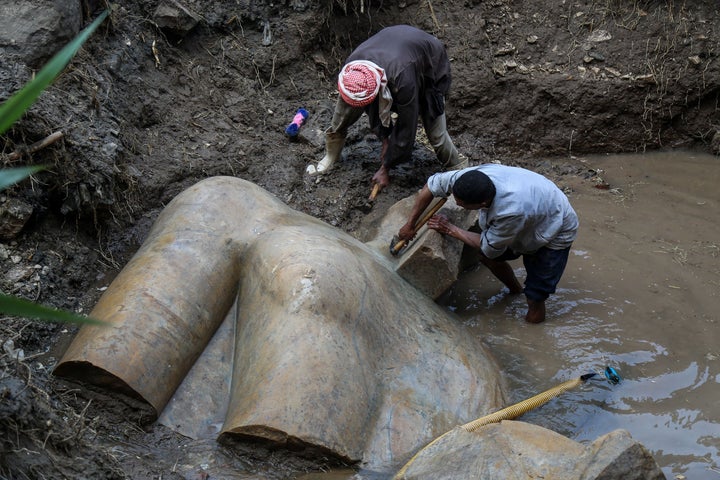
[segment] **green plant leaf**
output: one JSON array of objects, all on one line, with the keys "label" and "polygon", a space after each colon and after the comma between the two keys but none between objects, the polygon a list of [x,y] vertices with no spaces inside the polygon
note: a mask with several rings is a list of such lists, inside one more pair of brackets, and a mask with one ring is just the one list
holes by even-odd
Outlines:
[{"label": "green plant leaf", "polygon": [[36,172],[44,169],[46,166],[38,165],[39,166],[34,166],[14,168],[0,170],[0,191],[26,178]]},{"label": "green plant leaf", "polygon": [[[109,10],[105,10],[102,14],[53,57],[38,73],[33,80],[29,82],[17,93],[0,106],[0,134],[4,133],[35,101],[39,96],[55,79],[62,71],[82,45],[109,14]],[[40,305],[29,301],[0,293],[0,313],[45,321],[82,324],[107,325],[106,322],[65,311]],[[0,170],[0,191],[26,178],[36,172],[46,167],[40,165],[34,166],[5,169]]]},{"label": "green plant leaf", "polygon": [[105,10],[95,21],[78,34],[75,38],[56,54],[52,58],[38,73],[33,80],[29,82],[17,93],[0,106],[0,135],[12,126],[35,101],[47,86],[51,84],[66,66],[85,41],[104,20],[109,14],[109,10]]},{"label": "green plant leaf", "polygon": [[83,324],[104,325],[108,325],[108,323],[99,320],[65,311],[43,306],[29,301],[0,293],[0,313],[21,317],[30,318],[46,321],[55,322]]}]

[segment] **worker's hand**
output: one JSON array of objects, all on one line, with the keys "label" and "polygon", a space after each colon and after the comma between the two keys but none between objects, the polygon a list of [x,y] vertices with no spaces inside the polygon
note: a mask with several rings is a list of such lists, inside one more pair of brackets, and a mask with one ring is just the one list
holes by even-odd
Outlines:
[{"label": "worker's hand", "polygon": [[405,224],[400,228],[398,235],[399,239],[403,240],[407,242],[411,241],[415,237],[417,232],[415,230],[413,224]]},{"label": "worker's hand", "polygon": [[450,235],[455,225],[450,222],[444,215],[436,214],[428,220],[427,224],[428,228],[435,230],[442,234]]},{"label": "worker's hand", "polygon": [[389,173],[387,169],[383,164],[381,166],[372,178],[372,183],[379,185],[381,189],[389,185],[390,181]]}]

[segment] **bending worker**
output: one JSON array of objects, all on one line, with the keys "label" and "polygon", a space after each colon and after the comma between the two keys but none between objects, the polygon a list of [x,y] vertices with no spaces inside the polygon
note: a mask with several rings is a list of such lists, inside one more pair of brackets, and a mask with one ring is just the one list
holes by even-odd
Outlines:
[{"label": "bending worker", "polygon": [[306,170],[309,175],[327,173],[339,159],[344,145],[348,128],[358,120],[363,112],[367,113],[371,130],[382,140],[379,169],[372,178],[372,183],[384,188],[390,183],[389,170],[398,164],[411,159],[418,121],[420,117],[428,138],[443,167],[449,169],[467,167],[467,158],[461,158],[447,131],[444,110],[444,101],[451,84],[450,64],[443,44],[435,37],[419,29],[404,24],[385,28],[358,46],[349,56],[338,77],[339,96],[330,126],[326,131],[326,154],[317,165],[309,165]]},{"label": "bending worker", "polygon": [[[414,227],[418,219],[434,197],[447,197],[452,193],[458,206],[470,210],[479,210],[478,219],[479,233],[468,231],[453,224],[443,215],[435,215],[426,224],[430,228],[463,241],[466,245],[479,250],[481,262],[513,293],[525,293],[528,305],[526,322],[539,323],[545,320],[545,300],[554,292],[566,266],[571,245],[576,237],[579,224],[577,216],[565,194],[550,180],[541,175],[522,168],[491,164],[485,165],[432,175],[418,195],[407,222],[399,231],[398,237],[409,242],[416,234]],[[526,273],[524,290],[508,261],[522,257]]]}]

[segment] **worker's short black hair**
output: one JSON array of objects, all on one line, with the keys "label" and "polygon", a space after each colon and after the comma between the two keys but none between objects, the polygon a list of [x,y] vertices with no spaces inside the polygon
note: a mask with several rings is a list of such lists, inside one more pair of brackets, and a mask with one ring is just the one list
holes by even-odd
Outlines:
[{"label": "worker's short black hair", "polygon": [[496,194],[496,189],[490,178],[485,174],[478,170],[469,170],[461,175],[455,182],[452,189],[453,195],[458,199],[467,204],[478,204],[486,201],[491,202]]}]

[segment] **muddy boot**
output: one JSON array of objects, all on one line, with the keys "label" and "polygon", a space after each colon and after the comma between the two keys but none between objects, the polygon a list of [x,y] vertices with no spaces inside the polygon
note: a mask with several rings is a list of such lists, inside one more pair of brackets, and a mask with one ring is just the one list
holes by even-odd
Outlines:
[{"label": "muddy boot", "polygon": [[444,171],[455,170],[459,170],[469,167],[469,159],[462,153],[458,152],[456,156],[451,157],[447,165],[444,165]]},{"label": "muddy boot", "polygon": [[526,315],[525,320],[529,323],[542,323],[545,319],[545,301],[534,301],[527,298],[528,307],[528,311]]},{"label": "muddy boot", "polygon": [[345,136],[338,133],[326,133],[326,154],[317,165],[308,165],[306,169],[306,173],[311,176],[326,173],[332,169],[336,161],[340,159],[345,140]]}]

